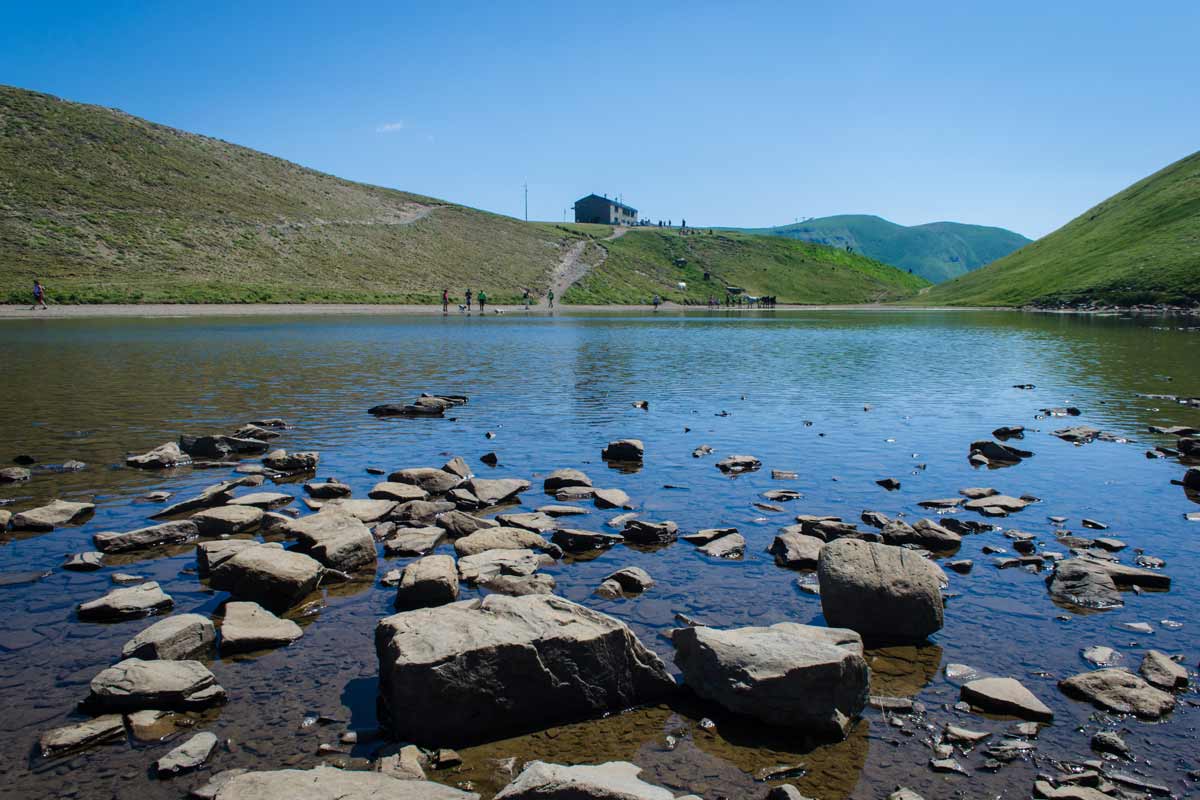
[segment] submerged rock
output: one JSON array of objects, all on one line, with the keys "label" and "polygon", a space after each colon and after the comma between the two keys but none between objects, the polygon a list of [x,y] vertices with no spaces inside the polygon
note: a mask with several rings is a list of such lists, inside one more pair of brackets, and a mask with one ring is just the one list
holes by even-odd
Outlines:
[{"label": "submerged rock", "polygon": [[39,739],[39,749],[42,757],[47,758],[83,749],[107,742],[125,738],[125,728],[122,716],[118,714],[108,714],[78,723],[54,729],[43,733]]},{"label": "submerged rock", "polygon": [[744,472],[755,471],[761,468],[762,464],[760,460],[755,457],[747,455],[731,455],[717,462],[716,467],[726,474],[739,474]]},{"label": "submerged rock", "polygon": [[224,702],[225,690],[215,682],[213,674],[200,662],[189,660],[144,660],[130,657],[102,671],[91,680],[89,697],[83,702],[86,708],[98,711],[131,711],[144,709],[189,710],[206,707]]},{"label": "submerged rock", "polygon": [[115,589],[100,598],[77,605],[77,613],[80,620],[91,621],[109,621],[149,616],[173,607],[173,599],[162,591],[158,583],[152,581],[131,587]]},{"label": "submerged rock", "polygon": [[1053,712],[1017,680],[1011,678],[991,677],[973,680],[963,684],[960,691],[962,699],[988,712],[1016,716],[1020,718],[1035,721],[1049,721],[1053,719]]},{"label": "submerged rock", "polygon": [[256,603],[247,601],[230,601],[225,606],[225,616],[221,629],[221,651],[223,656],[277,647],[289,644],[303,636],[303,629],[294,621],[280,618]]},{"label": "submerged rock", "polygon": [[1034,455],[1032,452],[1013,447],[999,442],[987,440],[972,442],[969,453],[973,457],[981,457],[985,465],[1007,466],[1015,464]]},{"label": "submerged rock", "polygon": [[552,535],[552,541],[568,552],[585,552],[609,548],[621,542],[623,538],[619,535],[572,529],[556,529]]},{"label": "submerged rock", "polygon": [[1114,668],[1104,668],[1076,675],[1059,682],[1059,688],[1070,697],[1086,700],[1103,709],[1117,713],[1132,713],[1141,718],[1156,719],[1168,713],[1174,708],[1175,700],[1171,694],[1155,688],[1142,678],[1125,670]]},{"label": "submerged rock", "polygon": [[941,572],[925,559],[907,549],[851,539],[840,539],[826,545],[820,552],[818,570],[822,608],[827,622],[832,626],[853,629],[868,640],[882,642],[919,642],[941,628],[943,623],[943,606],[940,588]]},{"label": "submerged rock", "polygon": [[328,766],[319,766],[309,770],[288,769],[272,771],[250,772],[234,775],[217,790],[213,800],[363,800],[473,800],[479,800],[479,795],[424,780],[403,780],[378,772],[355,770],[345,770]]},{"label": "submerged rock", "polygon": [[191,660],[210,654],[214,648],[216,639],[215,628],[211,620],[199,614],[187,613],[167,617],[145,628],[126,643],[122,649],[122,658],[136,658],[144,660]]},{"label": "submerged rock", "polygon": [[161,779],[196,770],[205,764],[211,756],[218,743],[217,737],[210,732],[202,732],[193,736],[184,743],[175,748],[154,763],[157,776]]},{"label": "submerged rock", "polygon": [[860,714],[868,699],[868,667],[862,655],[862,640],[854,631],[786,623],[764,627],[750,627],[723,631],[705,627],[691,627],[676,630],[671,637],[676,650],[675,661],[682,671],[685,684],[697,694],[715,702],[730,711],[755,718],[770,725],[844,737],[853,719]]},{"label": "submerged rock", "polygon": [[403,740],[450,745],[469,740],[484,740],[658,700],[672,693],[676,686],[657,657],[643,646],[624,623],[551,594],[516,597],[489,595],[481,600],[400,613],[381,620],[376,630],[376,648],[380,663],[380,707],[390,733]]},{"label": "submerged rock", "polygon": [[642,768],[628,762],[609,762],[597,765],[583,765],[565,766],[536,760],[527,763],[515,780],[495,795],[496,800],[540,800],[552,798],[577,798],[581,800],[674,800],[674,794],[667,789],[647,783],[638,777]]}]

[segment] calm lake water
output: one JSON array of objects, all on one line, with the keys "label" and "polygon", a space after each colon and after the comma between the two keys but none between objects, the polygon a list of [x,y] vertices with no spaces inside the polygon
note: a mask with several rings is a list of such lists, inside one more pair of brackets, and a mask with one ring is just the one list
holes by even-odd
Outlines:
[{"label": "calm lake water", "polygon": [[[1200,425],[1200,410],[1142,394],[1200,396],[1200,333],[1169,320],[978,313],[779,312],[774,314],[536,318],[374,317],[26,321],[1,323],[0,462],[28,452],[45,465],[78,458],[89,466],[77,474],[37,471],[30,482],[0,489],[15,511],[55,498],[93,498],[98,510],[88,523],[42,535],[0,534],[0,573],[47,572],[39,582],[0,586],[0,773],[7,797],[177,798],[219,769],[365,763],[374,748],[376,664],[372,635],[376,620],[391,613],[394,590],[366,581],[335,587],[301,618],[306,635],[287,649],[211,664],[230,701],[164,742],[120,742],[51,761],[35,755],[40,732],[75,720],[89,682],[148,621],[104,625],[77,621],[74,605],[108,592],[113,571],[132,572],[160,582],[179,612],[212,613],[224,599],[196,579],[193,550],[109,560],[101,572],[61,571],[64,555],[91,549],[92,533],[141,527],[159,506],[138,499],[152,489],[185,496],[231,475],[231,470],[181,470],[160,474],[124,469],[123,456],[187,434],[227,432],[252,419],[279,415],[294,425],[279,444],[322,453],[319,475],[340,477],[362,498],[377,480],[366,467],[436,466],[459,454],[481,475],[533,480],[522,509],[546,504],[539,478],[557,467],[581,467],[598,485],[625,489],[643,518],[675,520],[683,531],[735,525],[749,540],[743,561],[713,562],[684,541],[650,553],[619,546],[594,558],[548,567],[564,596],[622,619],[670,665],[672,649],[664,637],[678,612],[715,627],[822,621],[819,598],[796,589],[801,573],[778,568],[763,548],[797,514],[835,514],[853,522],[867,509],[915,519],[931,515],[916,503],[980,485],[1044,500],[998,524],[1034,533],[1046,550],[1059,550],[1048,516],[1063,515],[1071,532],[1090,516],[1130,545],[1120,559],[1132,564],[1135,547],[1162,558],[1174,582],[1169,592],[1126,593],[1124,609],[1080,615],[1052,603],[1042,573],[994,567],[983,546],[1012,547],[1000,531],[967,537],[955,557],[975,559],[970,575],[951,574],[945,626],[927,646],[871,651],[872,693],[913,697],[926,712],[893,721],[871,708],[846,742],[817,747],[732,720],[703,704],[647,709],[464,750],[464,767],[429,775],[450,784],[470,781],[487,796],[506,779],[506,758],[580,762],[627,758],[645,767],[643,778],[709,798],[759,798],[767,789],[753,777],[762,768],[803,763],[808,773],[791,781],[814,798],[878,798],[902,783],[932,797],[1028,797],[1036,773],[1095,756],[1087,743],[1097,729],[1120,729],[1138,759],[1125,767],[1187,794],[1187,771],[1199,768],[1197,694],[1182,692],[1175,712],[1159,724],[1114,718],[1059,693],[1057,680],[1088,668],[1079,653],[1095,643],[1115,647],[1134,670],[1147,646],[1183,656],[1195,683],[1200,523],[1184,520],[1200,507],[1173,483],[1185,470],[1176,459],[1147,459],[1146,449],[1175,440],[1146,432],[1149,425]],[[1056,712],[1033,757],[988,772],[981,751],[957,756],[971,776],[935,774],[928,768],[930,735],[949,722],[1000,733],[1012,722],[955,711],[958,692],[941,671],[951,661],[1019,679]],[[231,741],[203,772],[165,782],[151,778],[151,762],[201,727]],[[975,469],[967,462],[968,446],[1001,425],[1024,425],[1032,458],[1006,470]],[[446,420],[377,420],[365,412],[373,404],[407,400],[421,391],[468,394],[472,400]],[[647,568],[657,584],[641,598],[610,601],[592,595],[603,576],[625,564]],[[612,470],[598,457],[605,442],[627,436],[645,440],[646,464],[633,473]],[[1070,424],[1088,424],[1130,440],[1074,446],[1049,434]],[[764,469],[731,480],[713,464],[733,452],[756,455]],[[774,514],[752,506],[771,488],[796,488],[804,497]],[[597,530],[619,512],[594,510],[566,525]],[[317,754],[347,729],[360,734],[346,755]],[[1038,419],[1040,407],[1079,406],[1081,418]],[[797,481],[773,481],[771,469],[794,470]],[[1150,622],[1149,636],[1122,628],[1129,622]],[[478,456],[494,449],[501,464],[487,468]],[[899,478],[900,490],[886,492],[875,480]],[[692,458],[701,443],[713,446],[715,456]],[[379,575],[406,560],[381,558]],[[337,722],[304,724],[310,715],[326,715]]]}]

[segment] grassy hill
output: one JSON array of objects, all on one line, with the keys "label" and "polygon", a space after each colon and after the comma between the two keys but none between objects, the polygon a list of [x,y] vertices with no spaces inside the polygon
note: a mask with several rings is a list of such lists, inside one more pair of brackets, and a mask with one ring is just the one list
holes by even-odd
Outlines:
[{"label": "grassy hill", "polygon": [[791,238],[843,248],[849,245],[858,253],[913,273],[931,282],[937,283],[979,268],[1020,248],[1031,241],[1020,234],[1000,228],[949,222],[937,222],[908,228],[872,215],[838,215],[810,220],[791,225],[757,229],[739,229],[747,232]]},{"label": "grassy hill", "polygon": [[1022,305],[1175,303],[1188,304],[1200,302],[1200,151],[1163,169],[1106,200],[1049,235],[980,270],[934,287],[918,301],[931,304],[987,305]]},{"label": "grassy hill", "polygon": [[601,242],[611,228],[524,222],[413,194],[347,181],[227,142],[158,125],[112,109],[73,103],[17,88],[0,86],[0,302],[28,302],[33,278],[41,278],[52,302],[437,302],[444,286],[457,296],[467,287],[486,290],[494,302],[514,302],[525,287],[544,294],[560,264],[595,264],[612,255],[569,299],[605,302],[644,301],[685,279],[697,286],[688,296],[699,299],[718,287],[690,269],[679,270],[671,263],[677,256],[713,266],[720,279],[789,300],[847,302],[912,295],[921,283],[865,259],[823,248],[744,236],[722,236],[700,243],[671,234],[631,233],[623,239]]},{"label": "grassy hill", "polygon": [[[621,238],[598,243],[609,251],[606,259],[566,293],[568,303],[645,303],[655,294],[675,302],[704,302],[712,295],[724,299],[726,286],[739,286],[754,295],[776,295],[781,302],[814,304],[879,302],[909,297],[928,285],[923,279],[856,254],[832,248],[786,239],[725,231],[703,232],[682,235],[676,230],[653,227],[632,230]],[[687,284],[686,291],[678,288],[679,281]]]}]

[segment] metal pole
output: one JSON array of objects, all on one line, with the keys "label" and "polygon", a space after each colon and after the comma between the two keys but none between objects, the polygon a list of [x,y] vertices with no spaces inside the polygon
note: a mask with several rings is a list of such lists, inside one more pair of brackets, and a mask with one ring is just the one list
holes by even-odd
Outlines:
[{"label": "metal pole", "polygon": [[526,182],[524,185],[524,218],[527,223],[528,220],[528,185]]}]

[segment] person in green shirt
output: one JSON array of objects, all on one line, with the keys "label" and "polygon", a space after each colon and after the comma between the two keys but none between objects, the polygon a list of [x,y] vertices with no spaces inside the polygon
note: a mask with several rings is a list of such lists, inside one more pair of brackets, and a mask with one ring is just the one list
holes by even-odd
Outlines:
[{"label": "person in green shirt", "polygon": [[548,298],[549,308],[554,308],[554,302],[555,296],[552,289],[548,291]]},{"label": "person in green shirt", "polygon": [[485,305],[487,301],[487,296],[485,290],[480,290],[477,295],[479,309],[480,313],[483,313],[485,309]]}]

